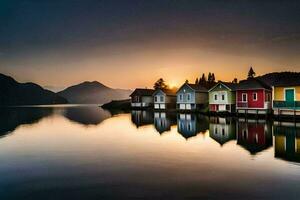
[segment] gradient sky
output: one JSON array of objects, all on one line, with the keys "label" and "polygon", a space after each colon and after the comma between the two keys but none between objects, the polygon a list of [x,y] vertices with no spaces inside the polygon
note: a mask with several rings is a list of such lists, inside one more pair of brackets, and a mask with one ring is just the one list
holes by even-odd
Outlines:
[{"label": "gradient sky", "polygon": [[183,0],[150,0],[146,1],[142,0],[120,1],[106,0],[45,0],[41,1],[35,0],[0,0],[0,72],[10,75],[22,82],[31,81],[53,89],[63,88],[87,80],[96,80],[115,88],[151,87],[155,80],[162,77],[172,85],[180,84],[187,79],[193,81],[203,73],[212,72],[216,73],[216,78],[231,81],[235,76],[239,79],[244,79],[251,64],[254,68],[258,75],[274,71],[300,71],[300,1],[264,1],[256,0],[227,1],[197,0],[193,1]]}]

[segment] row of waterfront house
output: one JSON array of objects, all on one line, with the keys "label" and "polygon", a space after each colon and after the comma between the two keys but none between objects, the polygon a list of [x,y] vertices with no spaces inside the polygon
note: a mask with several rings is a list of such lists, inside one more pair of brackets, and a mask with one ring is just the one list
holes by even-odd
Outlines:
[{"label": "row of waterfront house", "polygon": [[300,80],[290,82],[278,80],[273,85],[269,85],[258,78],[250,78],[236,83],[224,82],[220,81],[213,87],[209,89],[197,84],[184,83],[177,91],[165,89],[137,89],[130,95],[131,99],[131,106],[133,109],[144,108],[153,108],[157,110],[161,110],[176,109],[180,111],[204,111],[207,106],[210,112],[223,112],[243,114],[251,114],[264,115],[273,113],[278,116],[287,115],[300,116]]}]

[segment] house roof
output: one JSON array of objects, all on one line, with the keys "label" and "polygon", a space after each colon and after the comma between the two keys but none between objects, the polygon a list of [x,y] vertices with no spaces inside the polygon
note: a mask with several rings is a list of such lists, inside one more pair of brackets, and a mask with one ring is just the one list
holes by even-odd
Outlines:
[{"label": "house roof", "polygon": [[154,92],[154,90],[152,89],[146,89],[138,88],[134,90],[133,93],[131,93],[130,97],[135,96],[152,96]]},{"label": "house roof", "polygon": [[228,88],[229,90],[234,91],[235,91],[238,85],[239,84],[228,82],[219,81],[216,85],[209,90],[209,92],[216,88],[217,86],[221,84]]},{"label": "house roof", "polygon": [[250,79],[240,81],[236,88],[236,90],[240,90],[255,89],[264,89],[271,90],[272,88],[267,84],[261,80],[257,78],[248,78]]},{"label": "house roof", "polygon": [[154,93],[153,94],[153,95],[160,91],[161,91],[167,95],[170,96],[176,96],[176,90],[168,89],[156,89]]},{"label": "house roof", "polygon": [[208,90],[204,87],[200,85],[196,84],[184,83],[178,90],[177,92],[181,90],[181,88],[185,86],[186,85],[192,89],[193,90],[197,92],[208,92]]}]

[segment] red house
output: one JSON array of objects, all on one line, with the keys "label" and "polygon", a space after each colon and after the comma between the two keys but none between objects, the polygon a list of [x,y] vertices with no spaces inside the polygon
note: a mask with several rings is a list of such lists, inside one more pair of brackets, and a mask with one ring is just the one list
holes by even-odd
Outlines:
[{"label": "red house", "polygon": [[249,114],[267,114],[271,112],[272,108],[272,88],[261,80],[257,78],[250,78],[248,79],[240,82],[237,87],[236,90],[236,109],[238,113]]}]

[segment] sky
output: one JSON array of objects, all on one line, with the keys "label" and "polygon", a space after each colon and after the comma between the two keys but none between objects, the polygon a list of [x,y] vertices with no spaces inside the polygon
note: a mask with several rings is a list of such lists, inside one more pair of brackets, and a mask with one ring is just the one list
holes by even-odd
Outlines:
[{"label": "sky", "polygon": [[214,72],[218,80],[230,81],[235,78],[242,79],[246,77],[249,67],[252,66],[258,75],[275,71],[300,71],[300,1],[242,0],[238,1],[230,0],[131,0],[87,0],[83,1],[75,0],[0,0],[0,72],[11,76],[20,82],[34,82],[53,90],[58,90],[85,81],[98,81],[114,88],[132,89],[136,87],[151,87],[158,78],[163,77],[171,86],[177,86],[181,84],[187,79],[192,82],[203,73]]}]

